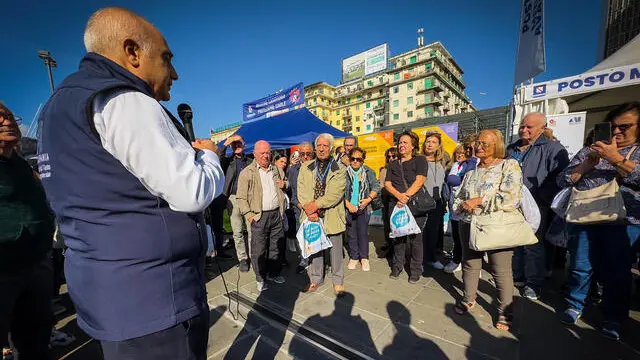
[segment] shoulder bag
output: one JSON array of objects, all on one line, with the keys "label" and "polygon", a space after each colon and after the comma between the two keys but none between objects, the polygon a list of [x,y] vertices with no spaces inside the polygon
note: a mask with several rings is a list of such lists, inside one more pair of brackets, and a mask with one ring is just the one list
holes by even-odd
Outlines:
[{"label": "shoulder bag", "polygon": [[[514,211],[498,211],[483,215],[472,215],[469,246],[472,250],[479,251],[484,251],[495,250],[519,247],[520,246],[536,244],[538,240],[532,228],[526,220],[520,209],[514,209]],[[474,175],[478,176],[477,168]]]},{"label": "shoulder bag", "polygon": [[[566,221],[570,223],[581,224],[593,224],[612,223],[624,220],[626,217],[626,210],[623,199],[617,180],[613,180],[605,184],[592,189],[582,191],[572,188],[570,197],[566,213]],[[625,157],[628,161],[637,147],[635,145]]]},{"label": "shoulder bag", "polygon": [[[428,212],[436,208],[436,202],[428,193],[422,186],[413,196],[411,196],[407,204],[411,212],[414,217],[425,217]],[[404,171],[403,166],[401,160],[397,160],[400,164],[401,172],[401,176],[407,190],[409,189],[409,185],[408,185],[404,175]]]}]

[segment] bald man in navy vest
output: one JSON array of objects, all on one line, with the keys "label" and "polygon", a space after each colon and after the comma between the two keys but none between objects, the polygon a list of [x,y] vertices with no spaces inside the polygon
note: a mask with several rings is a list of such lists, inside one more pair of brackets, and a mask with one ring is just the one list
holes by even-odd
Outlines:
[{"label": "bald man in navy vest", "polygon": [[68,246],[65,268],[70,295],[76,307],[80,327],[94,338],[100,340],[106,359],[206,359],[209,319],[205,283],[204,262],[207,244],[203,215],[203,211],[222,190],[224,177],[214,145],[209,139],[190,143],[181,123],[159,103],[170,99],[169,89],[178,76],[172,64],[173,55],[161,33],[145,19],[123,8],[104,8],[90,16],[84,35],[84,42],[88,53],[81,61],[79,70],[61,82],[40,115],[39,164],[42,180]]}]

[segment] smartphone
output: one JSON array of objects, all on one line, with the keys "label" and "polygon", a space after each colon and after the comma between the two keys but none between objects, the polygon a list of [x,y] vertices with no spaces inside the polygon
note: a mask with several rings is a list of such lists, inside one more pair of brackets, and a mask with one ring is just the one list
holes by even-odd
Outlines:
[{"label": "smartphone", "polygon": [[594,143],[598,141],[605,142],[610,142],[612,137],[612,130],[611,123],[607,122],[602,122],[604,123],[599,123],[594,126]]}]

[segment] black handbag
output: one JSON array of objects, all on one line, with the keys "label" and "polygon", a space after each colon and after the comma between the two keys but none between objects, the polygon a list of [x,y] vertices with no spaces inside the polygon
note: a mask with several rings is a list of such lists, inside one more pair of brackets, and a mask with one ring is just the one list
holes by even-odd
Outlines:
[{"label": "black handbag", "polygon": [[[428,215],[426,214],[436,208],[436,202],[422,186],[413,196],[411,196],[407,204],[411,212],[414,217],[424,217]],[[401,175],[406,188],[409,189],[408,185],[405,178],[404,173],[402,162],[399,160],[401,171]]]}]

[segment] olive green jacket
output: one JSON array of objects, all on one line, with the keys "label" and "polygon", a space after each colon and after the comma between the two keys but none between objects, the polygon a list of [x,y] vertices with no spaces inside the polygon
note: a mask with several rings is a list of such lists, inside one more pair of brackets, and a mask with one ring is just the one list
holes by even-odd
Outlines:
[{"label": "olive green jacket", "polygon": [[[317,206],[320,210],[324,210],[323,223],[326,235],[333,235],[341,233],[346,230],[346,215],[344,201],[346,182],[346,168],[341,166],[333,160],[327,175],[325,195],[315,200]],[[317,175],[316,164],[316,160],[311,160],[302,164],[298,177],[297,190],[298,202],[303,205],[314,201],[314,189]],[[300,221],[306,220],[306,214],[302,210]]]}]

